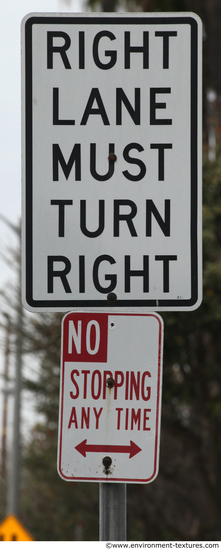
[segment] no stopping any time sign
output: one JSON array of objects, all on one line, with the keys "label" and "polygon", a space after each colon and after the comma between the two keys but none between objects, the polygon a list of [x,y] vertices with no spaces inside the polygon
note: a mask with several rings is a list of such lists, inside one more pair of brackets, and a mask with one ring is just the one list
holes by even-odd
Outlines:
[{"label": "no stopping any time sign", "polygon": [[62,328],[62,345],[58,452],[58,472],[63,479],[69,481],[95,481],[148,483],[154,480],[158,472],[160,429],[163,340],[163,321],[157,313],[140,314],[120,313],[72,312],[64,316]]},{"label": "no stopping any time sign", "polygon": [[111,305],[115,310],[140,307],[144,310],[181,310],[197,308],[201,300],[201,48],[202,31],[200,19],[193,14],[69,14],[31,14],[23,20],[22,31],[23,209],[23,299],[25,306],[33,311],[68,310],[75,308],[107,308],[109,294],[114,300]]}]

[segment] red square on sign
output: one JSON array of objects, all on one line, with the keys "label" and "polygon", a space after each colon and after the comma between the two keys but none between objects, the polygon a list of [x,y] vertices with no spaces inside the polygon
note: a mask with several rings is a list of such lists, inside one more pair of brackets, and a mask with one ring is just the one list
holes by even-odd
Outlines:
[{"label": "red square on sign", "polygon": [[108,314],[99,313],[71,312],[64,318],[63,325],[63,361],[84,362],[107,362],[107,350],[108,328]]}]

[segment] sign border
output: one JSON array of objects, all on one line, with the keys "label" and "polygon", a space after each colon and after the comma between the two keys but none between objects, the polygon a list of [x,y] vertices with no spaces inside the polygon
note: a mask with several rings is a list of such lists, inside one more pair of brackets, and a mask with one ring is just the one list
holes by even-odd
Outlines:
[{"label": "sign border", "polygon": [[23,171],[25,203],[23,211],[24,215],[23,228],[23,272],[24,276],[23,289],[23,301],[26,308],[32,311],[64,311],[82,308],[103,308],[107,310],[110,306],[106,298],[93,300],[75,299],[48,299],[37,300],[33,298],[33,144],[32,79],[32,33],[33,25],[40,24],[76,24],[97,25],[110,23],[115,24],[136,25],[143,24],[189,24],[191,29],[191,45],[190,64],[191,84],[190,97],[191,101],[190,118],[191,135],[190,150],[190,193],[191,197],[190,210],[190,242],[191,282],[191,299],[121,299],[111,303],[113,310],[124,308],[143,308],[150,311],[167,311],[194,310],[200,305],[202,298],[202,283],[201,279],[202,263],[201,243],[197,242],[201,220],[201,209],[199,201],[201,194],[201,172],[200,163],[201,159],[198,129],[201,130],[201,117],[199,107],[201,107],[201,85],[199,67],[198,63],[201,59],[201,52],[199,46],[198,22],[201,22],[200,18],[193,13],[188,12],[181,14],[155,14],[146,16],[126,14],[112,15],[93,14],[87,15],[78,14],[68,16],[60,14],[29,14],[23,21],[25,35],[24,42],[24,54],[25,60],[24,65],[25,114],[25,139],[24,143],[25,151],[25,158]]}]

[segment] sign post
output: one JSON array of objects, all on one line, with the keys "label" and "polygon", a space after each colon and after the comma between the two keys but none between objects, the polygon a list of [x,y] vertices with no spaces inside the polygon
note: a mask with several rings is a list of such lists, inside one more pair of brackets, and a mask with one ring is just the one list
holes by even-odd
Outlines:
[{"label": "sign post", "polygon": [[126,504],[127,485],[118,483],[107,484],[105,483],[99,483],[99,541],[123,541],[127,540],[127,534],[126,530],[127,526],[126,509],[127,509]]}]

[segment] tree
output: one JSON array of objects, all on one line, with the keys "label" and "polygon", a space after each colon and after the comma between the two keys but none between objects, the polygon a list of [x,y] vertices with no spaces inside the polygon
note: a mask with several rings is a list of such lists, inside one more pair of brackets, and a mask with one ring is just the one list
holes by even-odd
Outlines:
[{"label": "tree", "polygon": [[[208,143],[211,125],[216,128],[217,141],[220,141],[221,113],[221,74],[220,70],[221,62],[221,43],[220,39],[221,25],[221,5],[220,0],[88,0],[87,3],[92,9],[96,8],[106,12],[115,12],[118,8],[122,11],[127,11],[159,12],[186,12],[184,11],[195,12],[202,19],[203,25],[203,106],[204,117],[203,121],[204,127],[204,141],[206,145]],[[211,116],[211,106],[207,96],[210,89],[214,91],[217,97],[214,103]]]}]

